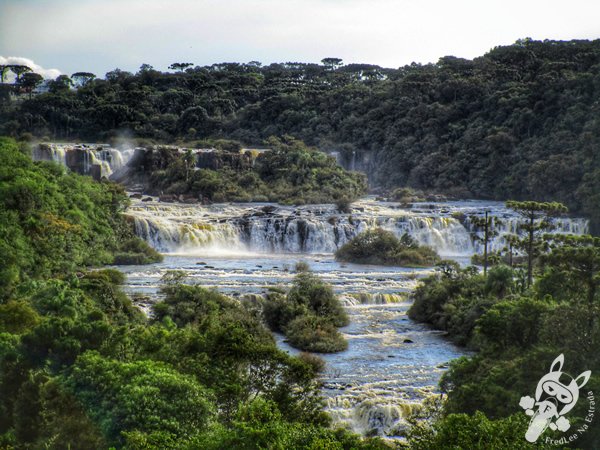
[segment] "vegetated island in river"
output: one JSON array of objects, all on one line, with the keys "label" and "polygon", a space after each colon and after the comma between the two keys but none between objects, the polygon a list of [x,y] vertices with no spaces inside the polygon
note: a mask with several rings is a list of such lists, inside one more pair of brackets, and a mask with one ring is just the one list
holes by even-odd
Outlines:
[{"label": "vegetated island in river", "polygon": [[432,266],[440,262],[440,258],[433,248],[420,245],[410,236],[406,233],[398,239],[392,232],[379,228],[368,230],[356,236],[337,250],[335,254],[336,260],[340,261],[363,264],[414,267]]},{"label": "vegetated island in river", "polygon": [[348,325],[349,319],[340,302],[330,285],[324,282],[317,276],[310,272],[306,263],[298,263],[296,267],[297,273],[292,287],[286,294],[278,291],[273,291],[267,294],[263,308],[263,314],[266,322],[273,331],[284,333],[289,344],[296,348],[307,351],[323,353],[332,353],[346,350],[348,345],[346,340],[337,328]]},{"label": "vegetated island in river", "polygon": [[142,185],[145,194],[160,195],[163,199],[172,201],[181,198],[192,201],[215,202],[233,201],[240,202],[275,202],[286,204],[336,203],[340,209],[346,211],[350,203],[368,192],[365,174],[345,170],[337,164],[335,158],[290,137],[270,138],[266,143],[270,147],[266,150],[243,150],[239,142],[222,140],[208,144],[216,147],[209,153],[166,146],[156,146],[136,152],[128,165],[130,169],[122,181],[129,185]]}]

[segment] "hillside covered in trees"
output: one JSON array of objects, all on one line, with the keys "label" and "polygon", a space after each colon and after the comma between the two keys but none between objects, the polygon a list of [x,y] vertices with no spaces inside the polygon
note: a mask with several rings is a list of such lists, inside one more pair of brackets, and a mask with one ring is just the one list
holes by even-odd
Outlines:
[{"label": "hillside covered in trees", "polygon": [[31,97],[31,88],[23,85],[16,101],[5,95],[0,113],[0,134],[17,136],[28,133],[51,139],[103,140],[122,135],[168,142],[212,138],[231,138],[248,145],[259,145],[270,136],[291,135],[326,151],[337,151],[347,165],[367,170],[372,186],[388,188],[406,185],[469,197],[504,199],[508,198],[562,201],[574,212],[600,218],[598,203],[600,171],[599,152],[600,41],[534,41],[524,38],[509,46],[497,47],[473,61],[446,55],[435,64],[406,66],[395,70],[362,64],[343,65],[341,60],[327,57],[322,64],[285,63],[263,66],[259,63],[223,63],[199,68],[182,62],[171,66],[175,73],[161,72],[144,63],[136,74],[115,69],[101,78],[82,71],[71,78],[62,76],[49,84],[49,91]]}]

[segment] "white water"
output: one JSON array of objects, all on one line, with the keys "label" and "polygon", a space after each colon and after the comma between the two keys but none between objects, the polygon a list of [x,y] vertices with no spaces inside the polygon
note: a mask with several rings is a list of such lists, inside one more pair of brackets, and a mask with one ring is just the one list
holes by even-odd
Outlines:
[{"label": "white water", "polygon": [[[366,228],[380,226],[400,235],[407,232],[422,244],[430,245],[442,254],[466,263],[473,253],[481,249],[473,234],[481,234],[471,226],[468,216],[481,214],[487,209],[503,222],[491,245],[493,250],[504,247],[504,234],[517,231],[517,217],[498,202],[456,202],[440,204],[419,204],[404,210],[397,205],[367,199],[354,204],[352,214],[338,214],[331,205],[292,207],[250,204],[224,204],[205,206],[136,201],[127,213],[134,222],[137,234],[168,255],[164,262],[156,265],[120,268],[128,274],[129,291],[147,296],[146,306],[155,299],[161,276],[169,269],[183,270],[189,275],[188,282],[216,288],[233,296],[265,293],[270,286],[288,287],[292,281],[294,263],[303,260],[338,293],[350,316],[350,325],[341,330],[350,343],[347,351],[323,356],[327,364],[323,380],[328,409],[337,423],[360,433],[394,437],[402,434],[407,425],[406,418],[427,397],[435,394],[437,384],[447,362],[466,353],[426,326],[408,320],[409,295],[422,277],[430,273],[433,269],[413,269],[344,264],[335,261],[331,252]],[[556,231],[582,233],[588,231],[585,219],[565,219],[558,220]],[[278,345],[290,352],[296,352],[277,335]],[[468,218],[459,220],[461,214]]]},{"label": "white water", "polygon": [[135,150],[131,149],[122,150],[113,148],[105,144],[73,144],[43,143],[34,148],[33,157],[36,160],[54,161],[74,171],[84,175],[92,175],[95,166],[97,168],[99,177],[104,177],[109,178],[115,173],[124,168]]},{"label": "white water", "polygon": [[[342,264],[334,261],[332,253],[355,235],[369,228],[380,227],[393,231],[398,237],[407,232],[420,243],[431,246],[444,256],[467,262],[472,254],[481,251],[481,243],[473,237],[482,233],[474,228],[469,216],[483,214],[485,210],[503,221],[497,228],[500,234],[491,241],[491,251],[504,249],[506,234],[518,232],[518,217],[499,202],[479,202],[419,203],[408,209],[401,208],[399,204],[377,202],[369,199],[354,203],[351,214],[340,214],[330,205],[291,207],[262,204],[225,204],[204,206],[135,201],[127,213],[135,224],[136,233],[160,251],[167,253],[164,262],[148,266],[124,266],[119,268],[127,274],[127,291],[145,298],[137,303],[147,309],[156,299],[161,276],[168,270],[176,269],[186,271],[188,282],[216,288],[232,296],[265,293],[270,286],[288,287],[293,279],[293,266],[300,260],[305,260],[324,281],[331,283],[348,311],[351,324],[341,330],[350,343],[347,351],[323,356],[327,364],[323,378],[328,410],[337,423],[363,434],[377,433],[389,437],[402,436],[407,417],[426,397],[433,395],[447,362],[466,353],[426,326],[410,321],[406,314],[409,294],[423,276],[431,273],[432,269],[414,269]],[[131,154],[102,146],[52,145],[37,150],[36,158],[56,161],[81,173],[90,174],[95,166],[103,176],[109,176],[124,167]],[[565,218],[557,220],[556,232],[581,234],[587,232],[587,222],[582,219]],[[297,352],[285,343],[282,336],[277,336],[279,346],[291,352]]]},{"label": "white water", "polygon": [[[332,205],[317,205],[294,207],[261,204],[221,204],[205,206],[174,204],[154,202],[135,202],[128,212],[134,221],[137,234],[158,250],[169,253],[217,251],[221,249],[239,252],[282,253],[332,253],[342,245],[364,230],[378,227],[393,231],[398,237],[407,232],[421,244],[433,247],[440,255],[448,257],[457,256],[467,257],[482,250],[480,241],[474,238],[482,233],[471,224],[470,217],[483,214],[484,210],[491,210],[491,214],[502,221],[496,228],[499,234],[491,240],[490,251],[502,250],[506,246],[505,236],[518,231],[518,216],[504,207],[501,202],[483,202],[477,201],[424,204],[417,204],[406,210],[397,204],[365,200],[353,204],[352,212],[348,214],[339,214]],[[587,232],[587,220],[574,218],[561,218],[556,220],[556,232],[582,234]]]},{"label": "white water", "polygon": [[[410,269],[344,264],[334,261],[332,255],[254,254],[231,256],[194,256],[179,254],[167,255],[162,263],[149,266],[123,266],[119,268],[127,274],[127,289],[130,293],[145,296],[142,306],[147,308],[156,299],[161,276],[171,269],[184,270],[188,276],[186,282],[215,288],[234,297],[240,297],[246,294],[263,294],[271,287],[289,287],[294,277],[293,267],[302,259],[325,281],[332,284],[345,306],[350,318],[350,325],[341,330],[349,342],[349,350],[340,353],[322,356],[327,364],[323,379],[327,408],[337,423],[363,434],[376,432],[391,437],[400,435],[405,428],[407,414],[427,397],[434,394],[445,363],[464,354],[462,350],[442,338],[439,333],[409,320],[406,313],[409,306],[408,295],[416,286],[418,279],[431,273],[432,269]],[[286,344],[282,336],[276,336],[279,346],[292,353],[298,352]]]}]

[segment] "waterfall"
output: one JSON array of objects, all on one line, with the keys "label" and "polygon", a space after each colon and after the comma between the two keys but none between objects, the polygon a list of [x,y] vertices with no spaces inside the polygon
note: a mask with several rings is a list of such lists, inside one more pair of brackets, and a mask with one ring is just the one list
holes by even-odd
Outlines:
[{"label": "waterfall", "polygon": [[[333,205],[314,205],[291,207],[275,205],[237,204],[220,204],[208,206],[175,204],[152,202],[135,202],[127,212],[135,225],[136,233],[158,250],[166,253],[214,250],[241,251],[264,253],[332,253],[355,236],[365,230],[380,227],[392,232],[399,237],[408,232],[419,244],[430,246],[443,256],[469,256],[482,250],[482,244],[475,238],[483,233],[467,218],[488,206],[503,222],[498,227],[498,235],[491,240],[490,246],[491,252],[505,248],[507,234],[518,232],[519,218],[500,203],[466,202],[421,205],[408,209],[401,208],[397,205],[369,200],[354,203],[352,214],[339,214]],[[578,234],[588,233],[588,224],[584,218],[562,218],[557,220],[554,232]]]},{"label": "waterfall", "polygon": [[38,160],[53,161],[62,165],[75,172],[85,175],[90,175],[98,179],[104,177],[109,178],[114,173],[124,168],[133,154],[134,149],[127,149],[123,150],[112,148],[104,144],[70,144],[42,143],[34,148],[33,155],[34,160]]}]

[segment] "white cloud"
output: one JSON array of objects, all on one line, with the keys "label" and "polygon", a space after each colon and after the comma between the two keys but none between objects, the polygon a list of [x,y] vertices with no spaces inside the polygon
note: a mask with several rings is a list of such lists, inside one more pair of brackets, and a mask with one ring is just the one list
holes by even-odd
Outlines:
[{"label": "white cloud", "polygon": [[342,57],[346,63],[361,62],[396,67],[413,62],[435,62],[441,56],[452,55],[470,58],[481,55],[494,46],[511,44],[519,38],[550,39],[591,39],[600,37],[600,2],[596,0],[485,0],[132,0],[27,0],[0,0],[0,53],[28,55],[45,64],[58,64],[65,72],[90,71],[100,74],[117,67],[134,71],[144,62],[164,70],[171,62],[184,61],[202,65],[225,61],[293,61],[316,62],[327,56]]},{"label": "white cloud", "polygon": [[[61,74],[61,71],[55,68],[47,69],[37,64],[32,60],[28,58],[22,57],[12,56],[4,57],[0,55],[0,65],[24,65],[30,67],[32,71],[41,75],[46,79],[54,79]],[[11,75],[8,76],[10,79]]]}]

